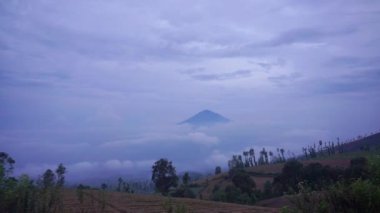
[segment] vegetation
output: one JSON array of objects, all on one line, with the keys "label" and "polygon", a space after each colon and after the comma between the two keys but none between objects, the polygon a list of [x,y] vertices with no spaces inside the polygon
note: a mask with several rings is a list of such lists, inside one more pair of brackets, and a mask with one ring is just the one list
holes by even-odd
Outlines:
[{"label": "vegetation", "polygon": [[[354,141],[355,147],[360,147],[360,153],[347,153],[347,147],[353,147],[348,143],[325,143],[321,141],[316,145],[303,149],[303,155],[297,158],[288,153],[286,158],[284,149],[278,149],[276,154],[263,148],[257,156],[252,148],[243,152],[243,155],[234,155],[228,163],[230,167],[228,173],[222,173],[220,165],[215,168],[215,177],[209,177],[203,182],[195,181],[191,173],[186,172],[179,178],[171,161],[164,159],[157,160],[152,167],[152,175],[151,182],[141,183],[127,182],[121,177],[117,179],[117,184],[113,187],[104,183],[96,190],[81,184],[73,191],[81,212],[106,211],[110,208],[117,208],[110,204],[111,200],[106,195],[114,190],[128,198],[138,187],[142,192],[154,186],[157,192],[169,197],[162,207],[168,212],[190,212],[186,204],[171,201],[177,199],[170,197],[210,199],[218,201],[252,205],[261,200],[287,195],[294,205],[284,208],[282,212],[363,212],[380,212],[380,157],[377,148],[379,144],[374,142],[376,138],[368,136],[372,139],[360,138],[360,141],[367,141],[363,146]],[[25,174],[18,177],[12,177],[15,161],[8,153],[0,152],[0,212],[59,212],[65,207],[63,202],[66,168],[60,163],[55,170],[48,169],[38,178],[34,180]],[[314,159],[335,159],[340,156],[351,158],[349,166],[346,159],[346,167],[333,167],[329,165],[325,165]],[[203,197],[202,192],[209,184],[210,197]],[[89,202],[90,197],[92,207],[88,209],[84,208]],[[261,171],[262,168],[278,169]]]},{"label": "vegetation", "polygon": [[152,167],[152,177],[151,179],[155,185],[157,191],[161,193],[163,195],[168,195],[169,189],[172,187],[176,187],[178,184],[178,176],[176,175],[176,171],[174,166],[173,166],[171,161],[169,161],[166,159],[161,159],[157,161],[156,161]]},{"label": "vegetation", "polygon": [[134,191],[127,182],[125,182],[120,176],[118,179],[118,185],[116,191],[120,192],[133,193],[134,193]]},{"label": "vegetation", "polygon": [[[274,152],[270,151],[267,151],[264,147],[259,153],[259,154],[258,158],[255,154],[255,150],[252,148],[247,151],[243,151],[243,156],[241,155],[233,155],[231,160],[228,161],[228,165],[229,169],[240,168],[245,168],[257,166],[262,165],[273,164],[278,163],[282,163],[286,161],[285,152],[285,150],[281,148],[277,148],[277,156]],[[293,154],[289,152],[288,154],[289,154],[288,158],[295,158],[294,154]]]},{"label": "vegetation", "polygon": [[242,169],[235,168],[235,169],[230,170],[228,178],[231,180],[232,184],[227,186],[223,188],[217,185],[213,191],[213,200],[218,201],[237,203],[244,204],[254,204],[256,200],[256,196],[254,192],[254,189],[256,185],[254,181],[246,171]]},{"label": "vegetation", "polygon": [[182,183],[172,194],[171,192],[171,196],[175,197],[179,197],[194,198],[196,197],[195,193],[192,191],[189,185],[190,181],[191,180],[188,172],[187,172],[183,175],[182,179]]},{"label": "vegetation", "polygon": [[[372,158],[369,162],[365,157],[360,157],[351,160],[350,167],[345,170],[329,168],[314,164],[304,168],[294,167],[290,168],[299,173],[299,181],[296,187],[288,191],[293,190],[299,192],[291,200],[295,206],[295,209],[287,208],[286,211],[301,212],[361,212],[364,210],[367,212],[378,212],[380,209],[380,186],[378,181],[380,170],[380,162],[379,158]],[[284,170],[275,183],[281,185],[284,178],[290,178],[284,175]],[[294,173],[291,178],[295,178]]]},{"label": "vegetation", "polygon": [[11,176],[13,171],[13,166],[16,162],[7,153],[1,152],[0,153],[0,212],[36,212],[40,213],[49,212],[57,212],[62,209],[63,201],[63,188],[65,181],[66,168],[60,163],[54,173],[51,169],[46,170],[40,178],[36,182],[32,180],[26,175],[22,175],[18,178]]}]

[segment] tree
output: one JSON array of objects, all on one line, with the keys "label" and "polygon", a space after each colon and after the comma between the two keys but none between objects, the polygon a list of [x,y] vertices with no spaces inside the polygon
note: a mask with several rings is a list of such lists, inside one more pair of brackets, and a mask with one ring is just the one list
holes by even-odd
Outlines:
[{"label": "tree", "polygon": [[286,158],[285,160],[284,151],[285,151],[282,147],[280,150],[282,158],[282,161],[285,162]]},{"label": "tree", "polygon": [[299,162],[296,160],[291,160],[285,163],[281,174],[276,176],[274,179],[273,183],[276,187],[276,191],[281,192],[293,191],[297,191],[297,185],[302,179],[302,174],[303,164]]},{"label": "tree", "polygon": [[178,183],[178,176],[176,175],[176,171],[174,166],[173,166],[171,161],[169,161],[166,159],[161,159],[157,161],[156,161],[152,167],[152,175],[151,179],[155,185],[157,191],[161,192],[161,194],[166,195],[168,194],[170,187],[176,187]]},{"label": "tree", "polygon": [[48,169],[47,169],[43,175],[42,184],[43,188],[46,189],[50,188],[55,185],[56,176],[55,175],[52,170]]},{"label": "tree", "polygon": [[257,186],[256,185],[254,181],[246,171],[242,169],[234,169],[229,172],[229,174],[231,179],[234,185],[238,188],[244,193],[246,193],[249,195],[251,195],[253,191],[253,188]]},{"label": "tree", "polygon": [[8,154],[4,152],[0,152],[0,179],[5,178],[12,173],[13,169],[13,165],[15,164],[15,160],[8,155]]},{"label": "tree", "polygon": [[122,178],[120,176],[118,179],[118,184],[117,191],[120,192],[122,191],[122,187],[124,182]]},{"label": "tree", "polygon": [[273,152],[271,151],[269,151],[270,161],[271,163],[273,160]]},{"label": "tree", "polygon": [[251,148],[249,151],[250,159],[250,163],[252,167],[255,166],[257,166],[257,162],[256,162],[254,149]]},{"label": "tree", "polygon": [[57,178],[57,184],[56,182],[57,187],[63,187],[65,180],[64,173],[65,175],[66,169],[61,162],[57,168],[55,172],[56,172]]},{"label": "tree", "polygon": [[217,166],[215,169],[215,175],[217,175],[221,173],[222,171],[220,166]]},{"label": "tree", "polygon": [[190,182],[190,177],[188,172],[185,172],[185,173],[182,178],[182,181],[185,186],[189,184],[188,183]]}]

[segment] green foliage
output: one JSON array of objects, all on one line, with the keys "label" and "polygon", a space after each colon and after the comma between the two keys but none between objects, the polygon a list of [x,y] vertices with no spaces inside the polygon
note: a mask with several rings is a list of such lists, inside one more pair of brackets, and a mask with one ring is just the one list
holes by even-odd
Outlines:
[{"label": "green foliage", "polygon": [[294,212],[318,212],[322,213],[327,212],[363,212],[374,213],[379,211],[380,207],[380,186],[377,185],[368,180],[358,179],[351,183],[340,182],[328,188],[328,190],[321,192],[312,191],[304,185],[300,184],[300,193],[291,198],[291,201],[297,209],[293,209]]},{"label": "green foliage", "polygon": [[0,151],[0,212],[30,212],[32,213],[36,212],[40,213],[51,212],[56,212],[60,209],[62,209],[62,189],[64,185],[64,181],[65,167],[61,164],[57,167],[56,173],[49,169],[45,171],[41,178],[35,183],[26,175],[21,175],[18,179],[11,176],[13,169],[13,165],[15,162],[9,155]]},{"label": "green foliage", "polygon": [[[340,179],[337,183],[331,182],[325,186],[323,191],[313,191],[315,188],[305,183],[300,182],[298,185],[299,194],[294,196],[291,200],[296,207],[295,212],[364,212],[379,212],[380,208],[380,187],[379,183],[380,165],[380,160],[376,158],[371,159],[370,164],[366,158],[353,158],[350,167],[346,169]],[[324,171],[318,166],[313,166],[309,168],[312,168],[316,170],[312,172],[319,178],[324,178],[329,177],[332,181],[331,174],[335,175],[334,170],[332,169]],[[311,184],[313,179],[308,176],[304,179],[309,181]],[[323,175],[318,176],[319,172],[323,173],[327,172],[330,176]]]},{"label": "green foliage", "polygon": [[171,161],[169,161],[166,159],[161,159],[157,161],[156,161],[154,165],[152,167],[152,178],[151,178],[155,185],[157,191],[161,192],[163,195],[167,195],[169,191],[170,187],[176,187],[178,183],[178,176],[176,175],[176,171],[174,166],[173,166]]},{"label": "green foliage", "polygon": [[185,205],[182,203],[174,203],[172,199],[172,198],[169,197],[162,205],[164,209],[167,213],[186,213],[190,212],[186,205]]},{"label": "green foliage", "polygon": [[253,194],[251,195],[245,192],[242,192],[240,188],[230,185],[225,188],[225,201],[228,202],[243,204],[253,204],[256,202],[256,198]]},{"label": "green foliage", "polygon": [[256,194],[253,189],[255,188],[256,184],[250,176],[246,171],[242,169],[234,168],[229,171],[229,177],[234,185],[228,185],[227,187],[223,188],[217,185],[213,188],[212,199],[215,201],[229,202],[233,203],[248,204],[253,204],[256,202],[257,198]]},{"label": "green foliage", "polygon": [[189,173],[187,172],[186,171],[182,178],[182,183],[172,194],[171,192],[171,196],[175,197],[179,197],[194,198],[196,197],[195,193],[192,191],[189,185],[190,179]]},{"label": "green foliage", "polygon": [[302,175],[301,177],[303,165],[299,162],[296,160],[291,160],[287,162],[286,162],[282,170],[282,173],[274,178],[275,191],[280,192],[284,192],[297,191],[297,184],[301,181]]},{"label": "green foliage", "polygon": [[184,185],[188,185],[188,184],[190,181],[190,177],[188,172],[185,172],[185,173],[182,178],[182,181]]},{"label": "green foliage", "polygon": [[364,210],[367,212],[378,212],[380,209],[380,186],[371,182],[372,181],[359,179],[349,184],[340,183],[335,185],[327,192],[326,199],[329,203],[332,210],[336,212],[359,212]]},{"label": "green foliage", "polygon": [[125,182],[120,176],[118,179],[118,185],[116,189],[116,191],[120,192],[133,193],[134,193],[134,191],[127,182]]},{"label": "green foliage", "polygon": [[380,155],[373,156],[375,157],[370,158],[369,166],[370,174],[370,178],[374,184],[380,185]]},{"label": "green foliage", "polygon": [[264,184],[264,188],[262,193],[261,194],[260,200],[261,199],[268,199],[277,195],[273,191],[273,186],[271,181],[266,181]]},{"label": "green foliage", "polygon": [[66,168],[62,165],[64,164],[60,163],[57,168],[55,172],[56,172],[57,178],[57,183],[56,181],[57,187],[63,187],[65,181],[65,177],[64,175],[66,171]]},{"label": "green foliage", "polygon": [[244,193],[246,193],[249,195],[251,195],[253,191],[253,188],[257,186],[256,185],[254,181],[246,171],[242,169],[234,169],[230,170],[229,174],[234,185],[238,188]]},{"label": "green foliage", "polygon": [[187,186],[186,185],[182,185],[176,189],[172,194],[171,192],[171,196],[176,197],[194,198],[196,197],[195,193]]},{"label": "green foliage", "polygon": [[286,209],[290,212],[328,212],[327,209],[326,203],[323,198],[322,194],[317,192],[313,192],[307,185],[307,184],[302,183],[302,182],[298,184],[299,189],[299,193],[291,197],[290,196],[290,201],[293,203],[296,208],[292,210],[290,208]]},{"label": "green foliage", "polygon": [[354,179],[358,179],[360,178],[365,179],[369,178],[369,167],[367,158],[362,157],[358,157],[351,160],[350,165],[350,167],[346,170],[345,175],[346,179],[350,179],[348,178]]}]

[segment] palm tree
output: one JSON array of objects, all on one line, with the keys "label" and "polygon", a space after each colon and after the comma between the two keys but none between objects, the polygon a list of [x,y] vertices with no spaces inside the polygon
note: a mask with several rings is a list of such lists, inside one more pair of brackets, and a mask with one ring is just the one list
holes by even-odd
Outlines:
[{"label": "palm tree", "polygon": [[248,151],[244,151],[243,153],[245,161],[244,159],[245,163],[243,164],[246,166],[244,167],[249,167],[249,162],[248,158],[249,152]]},{"label": "palm tree", "polygon": [[285,161],[284,153],[284,149],[282,147],[280,150],[282,157],[282,161]]},{"label": "palm tree", "polygon": [[262,151],[264,156],[265,162],[265,164],[268,164],[268,154],[266,150],[265,149],[264,147]]},{"label": "palm tree", "polygon": [[272,151],[269,151],[270,161],[271,163],[273,160],[273,155]]},{"label": "palm tree", "polygon": [[250,160],[251,166],[255,166],[253,165],[257,166],[257,163],[255,157],[255,153],[253,148],[252,147],[249,151],[250,157],[251,155]]}]

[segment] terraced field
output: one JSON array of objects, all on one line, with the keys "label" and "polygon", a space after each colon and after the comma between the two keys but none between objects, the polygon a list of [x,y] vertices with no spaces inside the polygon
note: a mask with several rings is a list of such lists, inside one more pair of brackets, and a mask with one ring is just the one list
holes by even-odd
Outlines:
[{"label": "terraced field", "polygon": [[103,195],[100,191],[92,190],[84,190],[82,203],[80,202],[75,190],[65,190],[64,208],[64,212],[72,212],[91,213],[104,212],[115,213],[113,212],[127,213],[131,212],[136,213],[155,212],[160,213],[169,212],[171,208],[175,212],[175,210],[182,210],[181,212],[207,213],[211,212],[228,213],[235,212],[235,213],[274,212],[279,212],[279,210],[275,208],[269,208],[234,204],[206,201],[194,199],[176,198],[168,198],[160,196],[150,195],[140,195],[112,192],[107,192]]}]

